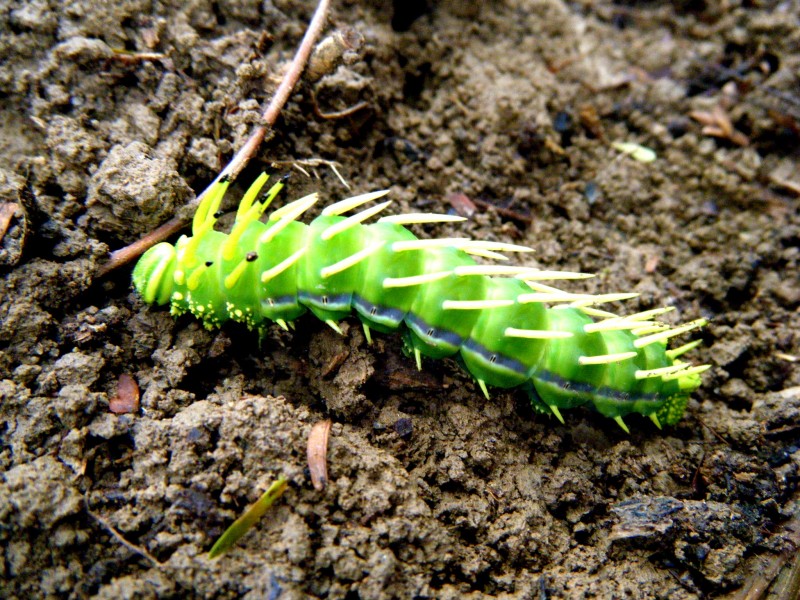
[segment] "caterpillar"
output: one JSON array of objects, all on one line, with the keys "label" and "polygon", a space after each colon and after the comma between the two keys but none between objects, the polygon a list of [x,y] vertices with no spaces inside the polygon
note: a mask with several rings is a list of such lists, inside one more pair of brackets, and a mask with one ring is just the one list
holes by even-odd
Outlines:
[{"label": "caterpillar", "polygon": [[230,181],[223,178],[210,189],[194,214],[191,236],[183,236],[174,244],[160,243],[145,252],[133,270],[133,285],[147,304],[170,305],[174,316],[190,312],[211,329],[231,319],[263,334],[271,321],[288,330],[292,322],[308,310],[341,334],[338,322],[355,312],[371,345],[373,331],[388,333],[402,328],[406,347],[421,370],[422,357],[456,357],[489,399],[488,387],[525,389],[535,411],[551,413],[563,423],[561,410],[586,405],[628,429],[623,417],[634,412],[649,417],[658,428],[680,420],[690,395],[701,383],[700,374],[711,365],[692,366],[678,358],[697,346],[699,339],[668,350],[668,340],[707,324],[702,318],[674,328],[657,320],[670,307],[658,308],[621,317],[598,306],[632,298],[637,294],[589,294],[568,292],[548,284],[554,281],[586,278],[593,275],[497,264],[479,264],[474,257],[505,261],[505,253],[531,251],[524,246],[465,238],[418,239],[405,225],[459,221],[462,217],[421,213],[381,216],[374,224],[362,224],[386,209],[390,200],[365,209],[361,207],[385,196],[389,190],[358,195],[327,206],[308,225],[297,220],[320,200],[314,193],[274,210],[264,223],[260,218],[285,184],[285,177],[261,194],[269,176],[263,173],[242,196],[230,234],[215,230],[220,204]]}]

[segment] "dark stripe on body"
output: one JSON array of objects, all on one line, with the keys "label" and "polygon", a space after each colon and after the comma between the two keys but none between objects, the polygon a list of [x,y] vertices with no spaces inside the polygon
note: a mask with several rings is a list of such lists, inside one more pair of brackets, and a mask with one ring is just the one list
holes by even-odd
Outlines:
[{"label": "dark stripe on body", "polygon": [[[325,296],[300,291],[297,296],[283,296],[273,300],[275,307],[294,306],[298,300],[304,304],[311,305],[324,310],[349,312],[353,307],[367,318],[376,317],[389,320],[399,326],[403,320],[419,337],[453,347],[463,348],[479,356],[488,363],[494,364],[503,369],[526,377],[535,365],[527,365],[513,358],[491,351],[471,338],[464,340],[460,335],[448,330],[431,326],[419,317],[411,313],[404,313],[399,309],[374,304],[355,294],[340,294]],[[651,402],[662,402],[665,398],[653,393],[641,393],[633,394],[605,386],[600,387],[584,382],[567,380],[551,371],[535,370],[533,378],[556,386],[567,392],[607,398],[620,403]]]},{"label": "dark stripe on body", "polygon": [[354,294],[318,295],[303,291],[298,291],[298,297],[300,302],[308,306],[313,306],[318,309],[336,312],[349,312],[351,309],[351,301]]},{"label": "dark stripe on body", "polygon": [[585,382],[567,380],[554,373],[549,371],[542,370],[535,372],[534,377],[547,383],[555,385],[568,392],[573,391],[579,393],[608,398],[621,403],[632,403],[641,401],[652,402],[660,402],[664,399],[657,394],[649,393],[640,393],[633,395],[629,392],[625,392],[608,387],[598,387]]},{"label": "dark stripe on body", "polygon": [[372,303],[357,294],[353,294],[353,305],[358,312],[366,318],[376,320],[374,321],[384,320],[388,321],[396,327],[400,325],[406,315],[404,311],[394,308],[382,307]]},{"label": "dark stripe on body", "polygon": [[299,304],[297,296],[291,295],[286,295],[276,298],[268,298],[261,301],[262,307],[273,309],[283,309],[297,306]]},{"label": "dark stripe on body", "polygon": [[469,338],[463,345],[464,348],[473,353],[478,355],[488,363],[498,366],[506,370],[523,376],[527,376],[532,367],[524,364],[517,360],[489,350],[471,338]]},{"label": "dark stripe on body", "polygon": [[405,317],[406,324],[421,338],[427,338],[450,346],[459,347],[463,344],[463,338],[456,333],[440,328],[432,327],[423,320],[409,312]]}]

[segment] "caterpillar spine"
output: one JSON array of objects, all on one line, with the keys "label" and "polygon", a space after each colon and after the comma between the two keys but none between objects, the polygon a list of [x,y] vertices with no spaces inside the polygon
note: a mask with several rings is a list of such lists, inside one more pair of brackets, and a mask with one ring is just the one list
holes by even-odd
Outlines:
[{"label": "caterpillar spine", "polygon": [[422,357],[441,358],[456,355],[489,399],[488,387],[524,388],[536,410],[551,413],[563,422],[561,410],[586,405],[615,420],[627,433],[623,417],[634,412],[647,416],[658,426],[677,423],[691,394],[701,383],[700,376],[710,365],[693,366],[678,359],[699,344],[697,340],[668,351],[668,340],[706,325],[704,318],[673,328],[655,319],[672,308],[659,308],[621,317],[596,306],[632,298],[637,294],[585,294],[568,292],[539,282],[584,279],[591,274],[539,270],[526,267],[477,264],[472,256],[506,259],[503,253],[531,251],[523,246],[465,238],[419,239],[403,225],[415,223],[454,222],[463,218],[423,213],[383,216],[370,225],[362,224],[387,209],[391,200],[363,209],[364,205],[384,197],[388,191],[371,192],[330,204],[307,226],[297,220],[319,201],[315,193],[276,209],[263,223],[260,219],[284,185],[283,179],[259,196],[269,176],[262,174],[241,198],[230,234],[215,231],[219,207],[229,182],[223,179],[210,189],[194,215],[191,236],[182,236],[175,245],[163,242],[146,251],[133,270],[133,284],[147,304],[170,304],[173,315],[191,312],[210,329],[231,318],[262,334],[271,321],[284,328],[308,310],[341,334],[338,322],[355,311],[371,344],[373,330],[387,334],[403,327],[406,344],[421,369]]}]

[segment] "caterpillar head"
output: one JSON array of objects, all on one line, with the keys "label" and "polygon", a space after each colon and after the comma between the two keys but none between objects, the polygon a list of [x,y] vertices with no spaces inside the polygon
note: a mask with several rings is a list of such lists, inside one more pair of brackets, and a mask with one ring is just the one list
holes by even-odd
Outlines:
[{"label": "caterpillar head", "polygon": [[134,269],[132,278],[134,286],[146,303],[162,305],[169,303],[174,287],[174,273],[177,263],[177,255],[175,247],[171,244],[164,242],[156,245],[149,249],[140,259]]}]

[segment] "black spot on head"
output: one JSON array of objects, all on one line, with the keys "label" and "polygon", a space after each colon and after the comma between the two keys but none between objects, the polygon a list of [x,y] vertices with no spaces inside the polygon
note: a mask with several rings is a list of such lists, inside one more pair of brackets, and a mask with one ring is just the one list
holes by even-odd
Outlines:
[{"label": "black spot on head", "polygon": [[213,261],[207,261],[204,263],[206,267],[211,267],[213,265]]}]

